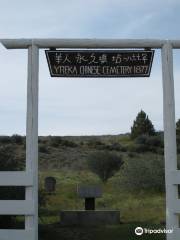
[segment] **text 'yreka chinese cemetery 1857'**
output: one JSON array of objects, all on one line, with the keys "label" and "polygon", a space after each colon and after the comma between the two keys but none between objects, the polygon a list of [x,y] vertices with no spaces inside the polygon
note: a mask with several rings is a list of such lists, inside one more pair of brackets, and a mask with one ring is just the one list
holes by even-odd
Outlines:
[{"label": "text 'yreka chinese cemetery 1857'", "polygon": [[105,50],[83,50],[75,51],[71,50],[67,51],[63,50],[46,50],[46,55],[49,67],[50,73],[52,77],[149,77],[150,75],[154,52],[153,50]]}]

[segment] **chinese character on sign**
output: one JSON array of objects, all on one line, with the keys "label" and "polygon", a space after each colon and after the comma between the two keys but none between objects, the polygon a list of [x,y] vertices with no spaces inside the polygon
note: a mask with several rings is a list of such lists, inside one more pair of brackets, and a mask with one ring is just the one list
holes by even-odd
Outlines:
[{"label": "chinese character on sign", "polygon": [[124,56],[123,59],[123,61],[128,62],[130,61],[130,56]]},{"label": "chinese character on sign", "polygon": [[122,59],[121,54],[117,54],[117,55],[112,57],[112,61],[117,64],[121,63],[122,61]]},{"label": "chinese character on sign", "polygon": [[62,59],[62,54],[60,53],[56,53],[55,58],[56,63],[59,64],[61,63]]},{"label": "chinese character on sign", "polygon": [[139,53],[136,54],[135,54],[128,56],[124,56],[123,59],[125,62],[137,62],[141,61],[141,57]]},{"label": "chinese character on sign", "polygon": [[142,60],[144,63],[145,65],[147,60],[148,62],[148,58],[147,54],[142,54]]},{"label": "chinese character on sign", "polygon": [[99,58],[99,62],[102,64],[107,63],[107,55],[106,54],[102,54]]},{"label": "chinese character on sign", "polygon": [[133,54],[131,58],[132,63],[133,62],[136,61],[137,55],[135,54]]},{"label": "chinese character on sign", "polygon": [[93,52],[90,56],[90,60],[88,64],[92,64],[93,63],[97,64],[99,62],[96,61],[96,57],[94,53]]},{"label": "chinese character on sign", "polygon": [[136,56],[137,61],[141,61],[141,58],[139,52]]},{"label": "chinese character on sign", "polygon": [[77,63],[81,63],[89,61],[85,58],[85,56],[79,53],[77,53],[76,58]]},{"label": "chinese character on sign", "polygon": [[64,59],[63,62],[64,63],[71,63],[70,58],[69,60],[69,56],[70,55],[66,54]]}]

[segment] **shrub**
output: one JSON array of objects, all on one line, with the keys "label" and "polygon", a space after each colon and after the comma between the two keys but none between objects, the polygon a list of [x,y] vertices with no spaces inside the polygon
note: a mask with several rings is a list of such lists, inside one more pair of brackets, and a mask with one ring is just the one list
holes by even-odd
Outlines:
[{"label": "shrub", "polygon": [[157,155],[151,154],[147,155],[143,155],[136,158],[131,158],[127,159],[124,165],[124,167],[121,173],[121,177],[122,177],[120,181],[121,186],[129,190],[149,190],[164,191],[165,185],[164,163],[163,157]]},{"label": "shrub", "polygon": [[130,152],[128,152],[128,156],[129,158],[133,158],[136,157],[136,153]]},{"label": "shrub", "polygon": [[150,151],[155,153],[160,152],[159,149],[159,148],[163,148],[163,146],[164,144],[162,139],[160,135],[150,136],[146,135],[142,135],[140,136],[135,139],[136,147],[136,152],[142,153],[140,152]]},{"label": "shrub", "polygon": [[21,144],[19,145],[23,144],[23,137],[17,134],[14,134],[14,136],[13,134],[11,138],[12,142],[12,143]]},{"label": "shrub", "polygon": [[128,152],[137,153],[141,153],[145,152],[149,150],[148,146],[145,144],[132,143],[128,145],[127,148]]},{"label": "shrub", "polygon": [[180,119],[178,119],[178,121],[176,123],[176,134],[177,148],[177,152],[180,153]]},{"label": "shrub", "polygon": [[38,201],[39,207],[46,207],[48,201],[48,197],[47,193],[44,189],[40,188],[39,187],[38,196]]},{"label": "shrub", "polygon": [[62,137],[58,136],[51,136],[49,137],[50,141],[50,145],[54,147],[64,146],[67,147],[76,147],[78,146],[75,142],[67,140],[62,139]]},{"label": "shrub", "polygon": [[22,170],[21,162],[15,157],[16,153],[15,155],[15,148],[10,144],[4,146],[0,146],[0,171],[9,171]]},{"label": "shrub", "polygon": [[39,152],[44,153],[49,153],[47,146],[44,144],[39,144]]},{"label": "shrub", "polygon": [[136,144],[134,149],[136,149],[134,151],[138,153],[142,153],[146,152],[150,150],[149,146],[146,144]]},{"label": "shrub", "polygon": [[179,136],[180,136],[180,119],[178,119],[178,121],[176,123],[176,135]]},{"label": "shrub", "polygon": [[8,144],[11,143],[11,137],[9,136],[0,136],[0,143],[4,144]]},{"label": "shrub", "polygon": [[50,145],[54,147],[58,147],[61,142],[62,142],[62,138],[58,136],[51,136],[49,137],[50,139]]},{"label": "shrub", "polygon": [[177,145],[180,145],[180,136],[176,136]]},{"label": "shrub", "polygon": [[116,154],[108,152],[109,151],[100,151],[90,155],[88,159],[88,166],[91,171],[98,175],[103,182],[107,182],[107,180],[115,174],[121,167],[123,163],[122,158],[122,157]]},{"label": "shrub", "polygon": [[148,136],[144,134],[143,134],[139,136],[135,139],[135,143],[140,144],[146,144],[147,142],[147,140]]},{"label": "shrub", "polygon": [[164,145],[163,141],[161,137],[162,136],[157,136],[159,135],[155,136],[148,136],[146,143],[148,145],[155,147],[163,147]]},{"label": "shrub", "polygon": [[94,137],[87,142],[88,147],[95,148],[100,148],[104,146],[104,143],[103,143],[98,139]]},{"label": "shrub", "polygon": [[61,143],[62,146],[68,147],[72,147],[73,148],[79,146],[74,142],[66,140],[63,140]]},{"label": "shrub", "polygon": [[119,151],[126,152],[127,151],[126,147],[125,147],[120,144],[115,142],[115,143],[110,144],[112,145],[106,145],[106,149],[113,151]]}]

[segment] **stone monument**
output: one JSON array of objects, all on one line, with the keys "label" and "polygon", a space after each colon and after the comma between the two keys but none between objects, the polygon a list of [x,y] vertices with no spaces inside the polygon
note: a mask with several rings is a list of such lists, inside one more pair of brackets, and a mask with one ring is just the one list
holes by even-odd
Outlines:
[{"label": "stone monument", "polygon": [[85,200],[85,210],[95,210],[95,199],[98,198],[102,197],[102,188],[99,186],[78,186],[77,189],[77,193],[80,198],[84,198]]},{"label": "stone monument", "polygon": [[60,221],[61,225],[66,226],[70,226],[74,225],[79,226],[87,226],[106,225],[119,224],[120,222],[120,212],[116,210],[96,210],[95,203],[95,199],[98,198],[102,197],[102,189],[100,186],[86,185],[88,186],[83,185],[77,187],[77,193],[79,197],[85,199],[85,210],[79,210],[61,211],[60,214]]}]

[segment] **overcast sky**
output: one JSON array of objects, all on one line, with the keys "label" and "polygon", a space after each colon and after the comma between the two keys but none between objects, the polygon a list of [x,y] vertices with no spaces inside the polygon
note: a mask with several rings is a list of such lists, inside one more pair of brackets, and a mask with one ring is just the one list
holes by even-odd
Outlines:
[{"label": "overcast sky", "polygon": [[[0,0],[1,5],[0,10],[0,38],[149,38],[180,39],[180,32],[179,28],[180,16],[180,0],[135,0],[131,1],[123,0],[35,0],[28,1],[22,0]],[[157,130],[163,130],[162,95],[162,87],[161,64],[160,52],[156,50],[150,78],[130,78],[102,79],[98,78],[94,79],[73,79],[51,78],[49,72],[43,49],[40,53],[40,79],[39,102],[39,135],[77,135],[116,134],[129,132],[137,113],[142,109],[148,114],[154,125]],[[2,45],[0,47],[0,135],[10,135],[16,133],[25,135],[26,113],[27,51],[23,50],[6,50]],[[180,51],[174,51],[174,67],[176,102],[176,119],[180,118],[180,71],[179,67],[180,59]]]}]

